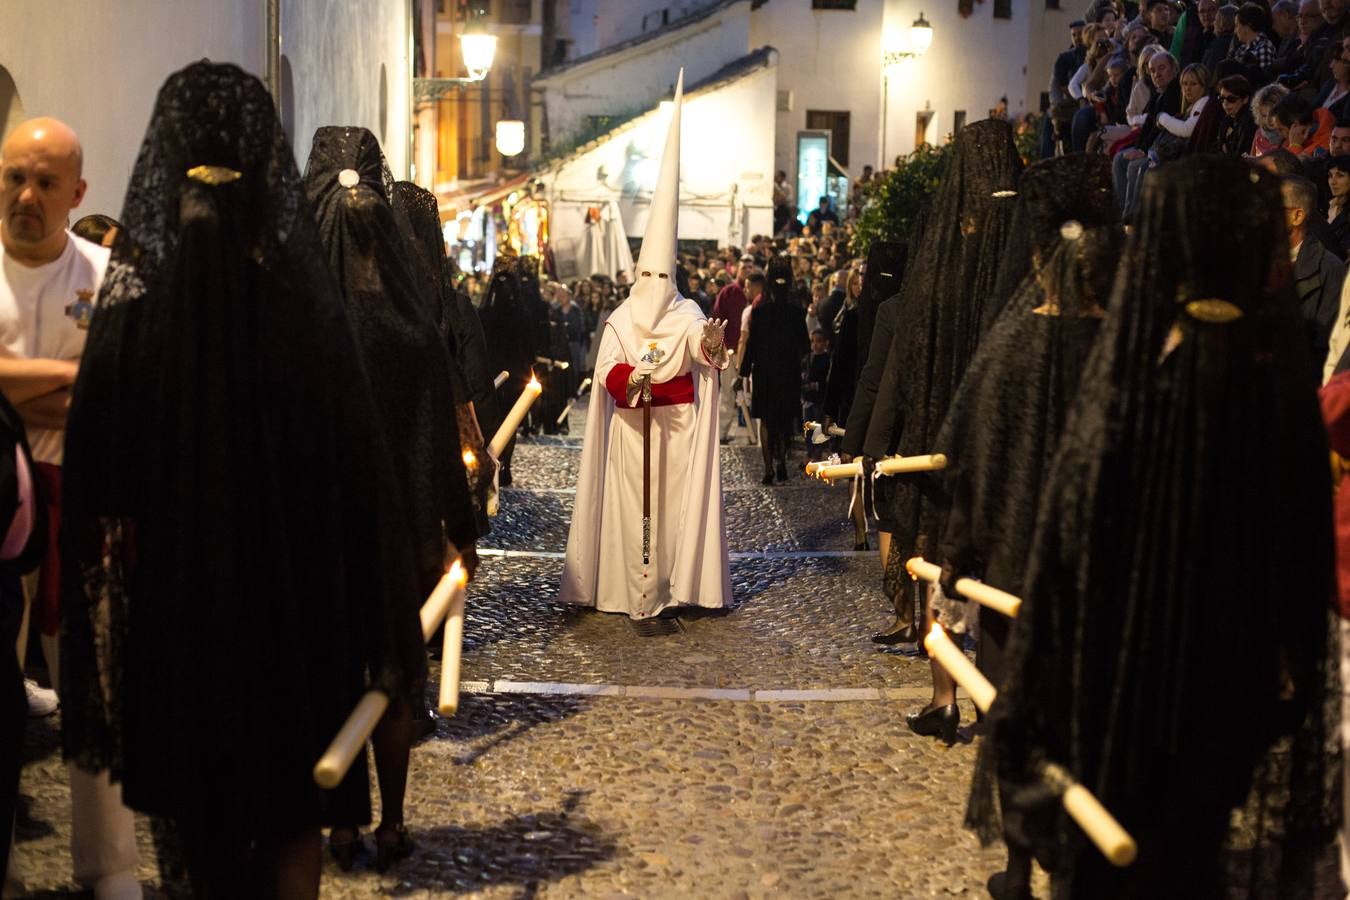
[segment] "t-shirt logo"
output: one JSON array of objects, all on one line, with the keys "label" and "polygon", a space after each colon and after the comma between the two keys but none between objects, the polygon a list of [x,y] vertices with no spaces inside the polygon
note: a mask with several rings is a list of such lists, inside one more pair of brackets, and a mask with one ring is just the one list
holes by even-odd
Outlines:
[{"label": "t-shirt logo", "polygon": [[92,301],[94,292],[90,290],[76,290],[77,301],[65,307],[65,314],[82,330],[87,330],[92,317],[93,306]]},{"label": "t-shirt logo", "polygon": [[658,365],[666,354],[658,345],[656,342],[649,342],[647,351],[640,359],[641,362]]}]

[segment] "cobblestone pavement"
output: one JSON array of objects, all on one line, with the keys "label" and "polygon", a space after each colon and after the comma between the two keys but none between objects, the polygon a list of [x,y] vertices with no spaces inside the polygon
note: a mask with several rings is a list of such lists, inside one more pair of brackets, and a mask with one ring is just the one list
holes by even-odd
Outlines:
[{"label": "cobblestone pavement", "polygon": [[[406,816],[420,849],[412,859],[381,877],[363,860],[350,875],[326,865],[324,897],[899,897],[986,896],[984,881],[1002,860],[959,827],[975,749],[965,741],[950,748],[908,732],[902,714],[927,700],[927,662],[911,652],[877,650],[866,637],[887,619],[875,553],[854,553],[845,487],[829,488],[798,475],[785,487],[762,488],[757,448],[723,447],[724,484],[735,599],[727,612],[686,617],[678,634],[640,638],[623,617],[564,608],[555,601],[573,496],[580,438],[542,438],[517,449],[514,486],[505,492],[479,577],[469,593],[461,711],[414,751]],[[69,799],[53,719],[31,725],[15,871],[31,896],[67,896],[72,889],[68,852]],[[143,880],[156,886],[159,878],[147,832],[142,828]]]}]

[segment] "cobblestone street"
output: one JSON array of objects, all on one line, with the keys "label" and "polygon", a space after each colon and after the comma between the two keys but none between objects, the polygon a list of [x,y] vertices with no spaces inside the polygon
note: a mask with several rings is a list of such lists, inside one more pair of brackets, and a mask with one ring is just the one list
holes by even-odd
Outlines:
[{"label": "cobblestone street", "polygon": [[[785,487],[761,487],[758,448],[732,445],[721,452],[735,606],[724,613],[685,616],[677,634],[642,638],[622,617],[564,608],[555,601],[571,509],[580,438],[542,438],[517,448],[514,487],[503,491],[500,514],[469,597],[461,711],[413,751],[406,819],[419,846],[416,856],[383,876],[375,873],[369,855],[348,875],[326,860],[324,897],[902,897],[985,896],[984,881],[1002,863],[999,849],[984,850],[960,825],[975,748],[966,741],[950,748],[908,732],[903,714],[927,701],[928,663],[911,652],[878,650],[867,637],[889,619],[874,552],[854,553],[845,487],[830,488],[795,474]],[[68,850],[69,801],[55,718],[30,722],[16,861],[17,877],[30,896],[58,897],[73,891]],[[148,829],[140,822],[144,881],[161,884]]]}]

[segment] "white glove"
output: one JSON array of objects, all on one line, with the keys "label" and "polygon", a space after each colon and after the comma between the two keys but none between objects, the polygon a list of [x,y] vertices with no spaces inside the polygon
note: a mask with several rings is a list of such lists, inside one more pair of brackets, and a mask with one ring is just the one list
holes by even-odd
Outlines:
[{"label": "white glove", "polygon": [[640,361],[634,368],[630,375],[629,382],[634,386],[639,385],[644,377],[652,375],[656,369],[656,365],[652,363]]}]

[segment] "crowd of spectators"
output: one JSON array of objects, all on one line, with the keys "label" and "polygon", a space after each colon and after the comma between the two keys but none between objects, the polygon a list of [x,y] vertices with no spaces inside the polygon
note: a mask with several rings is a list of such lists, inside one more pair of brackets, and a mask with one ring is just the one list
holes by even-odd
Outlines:
[{"label": "crowd of spectators", "polygon": [[1050,87],[1050,108],[1041,133],[1041,156],[1072,152],[1104,153],[1112,157],[1117,200],[1127,221],[1135,210],[1142,180],[1151,171],[1185,155],[1205,153],[1256,160],[1284,174],[1306,177],[1315,184],[1318,201],[1308,230],[1340,259],[1350,252],[1350,229],[1334,227],[1341,208],[1333,183],[1350,161],[1337,159],[1350,153],[1350,21],[1345,0],[1279,0],[1270,6],[1263,0],[1220,6],[1216,0],[1146,0],[1138,6],[1117,0],[1094,0],[1083,19],[1071,23],[1069,47],[1056,56]]}]

